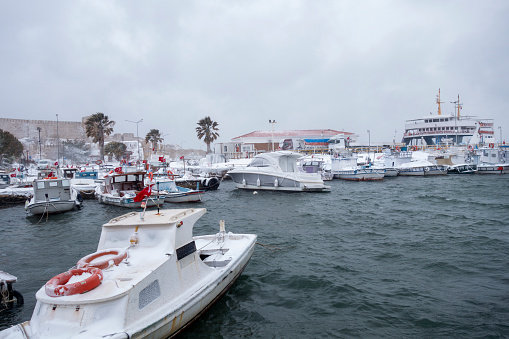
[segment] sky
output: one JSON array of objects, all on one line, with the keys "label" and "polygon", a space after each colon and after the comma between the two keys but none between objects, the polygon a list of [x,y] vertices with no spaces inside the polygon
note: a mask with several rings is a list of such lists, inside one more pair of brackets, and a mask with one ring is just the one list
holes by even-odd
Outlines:
[{"label": "sky", "polygon": [[406,120],[422,117],[437,112],[436,95],[441,88],[442,114],[452,114],[458,95],[463,106],[461,114],[494,120],[496,139],[509,139],[509,0],[432,0],[428,1],[394,0],[349,0],[149,1],[119,1],[89,0],[84,1],[4,1],[0,11],[0,117],[9,118],[52,120],[80,121],[82,117],[101,111],[116,122],[114,133],[136,132],[136,124],[125,120],[139,121],[139,136],[143,137],[152,129],[159,129],[166,143],[205,150],[206,146],[196,135],[197,122],[206,116],[219,123],[219,142],[229,142],[232,138],[258,130],[271,130],[270,120],[276,120],[275,130],[332,129],[357,133],[360,139],[374,142],[401,140]]}]

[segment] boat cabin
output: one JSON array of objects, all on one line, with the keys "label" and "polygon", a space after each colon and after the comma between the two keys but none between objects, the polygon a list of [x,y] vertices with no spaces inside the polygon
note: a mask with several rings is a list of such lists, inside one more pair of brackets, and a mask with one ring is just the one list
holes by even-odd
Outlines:
[{"label": "boat cabin", "polygon": [[64,178],[72,179],[74,178],[74,174],[79,170],[76,168],[59,168],[60,176]]},{"label": "boat cabin", "polygon": [[48,179],[36,180],[33,185],[35,201],[56,200],[71,200],[71,196],[70,179]]},{"label": "boat cabin", "polygon": [[140,191],[145,187],[144,180],[145,172],[129,172],[131,173],[112,174],[105,176],[105,193],[113,194],[117,193],[121,196],[123,195],[122,192],[129,191]]},{"label": "boat cabin", "polygon": [[98,172],[96,171],[84,171],[80,172],[76,172],[74,175],[74,178],[77,179],[86,179],[97,180],[98,178]]}]

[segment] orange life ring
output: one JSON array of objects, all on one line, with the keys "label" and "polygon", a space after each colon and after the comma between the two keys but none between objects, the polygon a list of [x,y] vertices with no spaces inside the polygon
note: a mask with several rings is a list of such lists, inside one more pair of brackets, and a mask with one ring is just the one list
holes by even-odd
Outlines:
[{"label": "orange life ring", "polygon": [[[112,260],[114,265],[119,265],[121,261],[127,257],[127,252],[118,250],[104,250],[102,251],[96,252],[88,255],[80,259],[77,263],[77,267],[80,268],[90,267],[94,268],[105,269],[109,267]],[[101,260],[95,260],[102,257],[106,257]]]},{"label": "orange life ring", "polygon": [[100,159],[99,159],[94,162],[98,165],[102,164],[102,160]]},{"label": "orange life ring", "polygon": [[[48,281],[45,286],[45,291],[47,295],[51,297],[66,296],[83,293],[87,292],[97,287],[103,279],[103,275],[101,269],[93,267],[87,267],[85,268],[81,268],[75,269],[59,274]],[[68,283],[73,276],[80,276],[86,273],[91,275],[80,281],[73,283]]]},{"label": "orange life ring", "polygon": [[490,148],[494,148],[494,144],[492,143],[490,143],[489,146]]},{"label": "orange life ring", "polygon": [[172,180],[174,180],[175,177],[172,171],[170,170],[168,170],[167,173],[168,177]]},{"label": "orange life ring", "polygon": [[148,177],[150,180],[151,182],[153,179],[153,174],[154,173],[150,172],[148,173]]},{"label": "orange life ring", "polygon": [[468,148],[471,152],[473,150],[473,146],[471,145],[469,145]]}]

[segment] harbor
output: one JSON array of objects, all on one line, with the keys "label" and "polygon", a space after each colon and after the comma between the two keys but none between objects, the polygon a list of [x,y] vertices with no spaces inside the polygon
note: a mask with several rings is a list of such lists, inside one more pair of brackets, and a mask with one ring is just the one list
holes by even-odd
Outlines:
[{"label": "harbor", "polygon": [[[506,320],[509,315],[507,288],[508,272],[504,258],[508,256],[509,240],[507,218],[509,183],[505,175],[448,176],[408,177],[371,182],[330,181],[331,193],[296,193],[238,190],[232,181],[223,181],[218,189],[207,193],[200,205],[209,211],[195,224],[195,232],[202,234],[216,233],[219,227],[218,220],[225,220],[227,231],[258,234],[258,245],[242,276],[224,297],[182,334],[182,338],[295,337],[430,337],[501,337],[509,335]],[[15,287],[26,298],[23,306],[1,314],[0,328],[4,329],[30,319],[35,303],[35,292],[52,277],[67,270],[86,254],[96,250],[102,224],[126,212],[121,207],[101,204],[94,200],[85,200],[81,210],[53,216],[43,223],[38,216],[27,216],[22,205],[1,209],[0,221],[4,226],[0,232],[3,243],[0,264],[3,270],[19,277]],[[195,207],[195,203],[178,206]]]}]

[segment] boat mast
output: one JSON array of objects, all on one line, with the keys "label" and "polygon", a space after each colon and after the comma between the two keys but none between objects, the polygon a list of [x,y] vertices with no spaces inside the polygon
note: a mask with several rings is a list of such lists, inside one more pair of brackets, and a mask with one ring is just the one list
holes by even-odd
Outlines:
[{"label": "boat mast", "polygon": [[438,93],[436,101],[438,105],[438,115],[441,115],[441,103],[444,103],[440,101],[440,87],[439,90],[439,95]]}]

